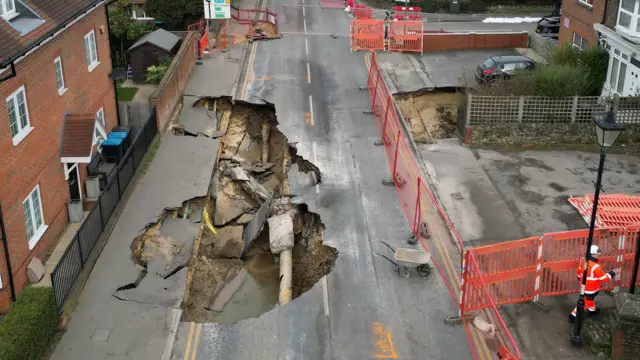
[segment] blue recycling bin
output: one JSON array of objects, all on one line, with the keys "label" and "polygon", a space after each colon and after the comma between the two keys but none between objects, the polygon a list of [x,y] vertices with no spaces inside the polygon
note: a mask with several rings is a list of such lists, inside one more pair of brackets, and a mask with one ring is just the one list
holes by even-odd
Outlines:
[{"label": "blue recycling bin", "polygon": [[123,139],[124,145],[124,152],[126,152],[131,145],[130,132],[129,128],[117,126],[119,127],[115,127],[108,135],[108,138],[119,138]]},{"label": "blue recycling bin", "polygon": [[118,137],[111,137],[111,133],[101,144],[103,157],[109,162],[120,163],[123,158],[124,152],[124,138]]}]

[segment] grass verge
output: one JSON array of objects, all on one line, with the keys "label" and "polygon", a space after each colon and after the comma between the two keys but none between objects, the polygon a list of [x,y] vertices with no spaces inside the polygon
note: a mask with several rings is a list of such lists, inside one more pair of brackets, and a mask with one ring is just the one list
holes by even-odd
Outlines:
[{"label": "grass verge", "polygon": [[141,175],[144,175],[148,169],[154,158],[160,146],[161,142],[161,137],[160,135],[156,135],[149,148],[147,152],[146,158],[142,164],[140,169]]},{"label": "grass verge", "polygon": [[117,88],[117,97],[119,101],[128,102],[128,101],[132,101],[134,97],[138,90],[138,88],[134,87],[127,87],[125,88]]}]

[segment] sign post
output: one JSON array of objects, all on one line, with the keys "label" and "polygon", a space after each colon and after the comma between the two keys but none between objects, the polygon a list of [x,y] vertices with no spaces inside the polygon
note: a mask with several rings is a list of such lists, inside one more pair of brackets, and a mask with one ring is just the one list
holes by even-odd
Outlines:
[{"label": "sign post", "polygon": [[[230,0],[204,0],[205,11],[205,15],[207,22],[211,19],[219,20],[226,19],[227,45],[229,49],[231,45],[230,39],[229,24],[229,20],[231,17],[231,9]],[[230,58],[230,51],[229,56]]]}]

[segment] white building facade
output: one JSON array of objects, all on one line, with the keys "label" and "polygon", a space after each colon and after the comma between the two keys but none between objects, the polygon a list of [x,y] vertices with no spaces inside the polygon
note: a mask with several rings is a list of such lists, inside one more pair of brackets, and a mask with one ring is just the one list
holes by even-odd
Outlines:
[{"label": "white building facade", "polygon": [[602,96],[631,96],[640,95],[640,0],[619,0],[618,4],[614,1],[610,1],[609,5],[617,5],[617,20],[609,27],[602,24],[594,24],[594,28],[599,36],[601,45],[609,52],[610,56],[606,80],[603,89]]}]

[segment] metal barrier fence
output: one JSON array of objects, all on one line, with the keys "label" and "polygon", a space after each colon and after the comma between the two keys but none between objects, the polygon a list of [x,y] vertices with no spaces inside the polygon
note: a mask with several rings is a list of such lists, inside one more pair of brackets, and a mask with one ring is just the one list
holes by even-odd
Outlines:
[{"label": "metal barrier fence", "polygon": [[352,51],[365,50],[384,50],[385,48],[384,38],[385,34],[385,24],[383,20],[367,19],[361,20],[353,20],[350,24],[350,43]]},{"label": "metal barrier fence", "polygon": [[[361,19],[357,20],[352,20],[350,24],[351,51],[368,50],[372,51],[379,50],[384,50],[402,52],[418,52],[422,53],[423,47],[423,23],[420,21],[396,21],[386,24],[384,20],[368,19]],[[387,39],[388,34],[388,45],[385,40]]]},{"label": "metal barrier fence", "polygon": [[[422,178],[420,169],[403,131],[401,119],[396,109],[394,101],[385,81],[378,63],[376,53],[372,52],[371,62],[367,82],[367,86],[371,99],[371,107],[382,139],[389,168],[405,215],[413,233],[426,251],[431,253],[432,262],[436,267],[456,304],[461,305],[462,294],[461,289],[450,283],[446,278],[452,279],[458,276],[447,254],[435,253],[429,251],[428,241],[429,237],[429,223],[434,220],[428,216],[430,212],[436,212],[447,228],[455,237],[461,254],[463,247],[462,240],[440,206]],[[490,292],[484,284],[480,270],[475,264],[475,256],[466,261],[471,264],[467,269],[475,269],[472,274],[478,274],[474,280],[474,296],[483,298],[490,304],[493,300]],[[504,342],[510,351],[520,359],[519,351],[495,305],[492,305],[490,311],[502,333],[508,335]],[[469,327],[465,322],[465,329],[470,344],[472,343]],[[450,234],[437,233],[436,237],[444,237]],[[477,358],[474,347],[470,345],[473,353],[473,358]],[[465,265],[461,259],[461,268],[465,269]]]},{"label": "metal barrier fence", "polygon": [[158,131],[155,108],[153,109],[149,118],[138,133],[120,162],[108,178],[106,186],[86,217],[69,245],[51,274],[51,281],[55,296],[57,312],[61,314],[64,303],[74,287],[76,281],[109,220],[136,171],[140,166],[146,153]]},{"label": "metal barrier fence", "polygon": [[372,19],[373,17],[373,12],[372,8],[359,4],[357,4],[353,9],[353,16],[359,19]]},{"label": "metal barrier fence", "polygon": [[246,24],[250,25],[254,23],[269,23],[275,26],[276,33],[278,28],[278,21],[276,12],[271,12],[268,8],[262,9],[242,9],[231,5],[231,18],[241,24]]},{"label": "metal barrier fence", "polygon": [[[466,250],[465,259],[472,257],[477,260],[478,268],[475,272],[467,271],[462,274],[463,298],[460,311],[465,312],[501,305],[536,300],[544,296],[554,296],[580,292],[580,285],[576,278],[576,271],[579,265],[580,259],[584,257],[589,229],[571,231],[548,233],[540,237],[534,237]],[[631,225],[624,228],[599,228],[594,231],[593,244],[600,246],[602,253],[599,262],[605,270],[616,270],[616,277],[610,282],[603,285],[602,290],[617,290],[629,286],[632,278],[632,269],[635,250],[640,225]],[[475,295],[484,290],[485,285],[489,290],[490,298],[482,298]],[[479,284],[480,278],[484,281],[484,285]]]},{"label": "metal barrier fence", "polygon": [[388,23],[388,32],[389,36],[388,49],[389,51],[410,52],[417,52],[422,53],[423,49],[423,23],[420,21],[400,21],[396,22]]},{"label": "metal barrier fence", "polygon": [[400,20],[417,20],[421,19],[421,15],[422,9],[421,7],[413,7],[397,6],[393,6],[392,8],[394,12],[393,15],[393,19]]}]

